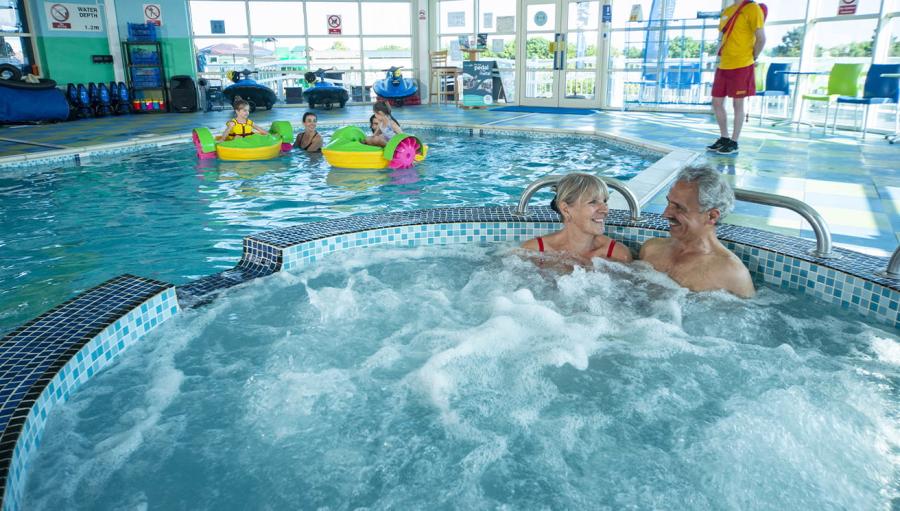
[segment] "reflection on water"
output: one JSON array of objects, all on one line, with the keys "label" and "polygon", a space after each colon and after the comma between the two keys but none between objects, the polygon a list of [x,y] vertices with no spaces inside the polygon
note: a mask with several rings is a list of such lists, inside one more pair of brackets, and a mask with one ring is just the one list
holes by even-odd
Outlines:
[{"label": "reflection on water", "polygon": [[254,232],[349,215],[440,207],[512,205],[525,185],[551,172],[592,171],[622,178],[648,166],[653,159],[620,151],[594,140],[478,137],[438,130],[416,130],[430,146],[428,159],[412,169],[368,171],[332,169],[320,154],[292,152],[264,162],[198,161],[190,143],[81,164],[5,172],[0,179],[0,294],[0,332],[4,332],[79,292],[124,272],[179,283],[231,267],[239,259],[243,237]]}]

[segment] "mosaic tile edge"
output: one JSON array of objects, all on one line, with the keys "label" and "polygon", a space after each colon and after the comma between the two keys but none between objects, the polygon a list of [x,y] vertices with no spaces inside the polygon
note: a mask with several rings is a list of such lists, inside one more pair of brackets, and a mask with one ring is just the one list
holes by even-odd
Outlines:
[{"label": "mosaic tile edge", "polygon": [[[138,341],[147,333],[179,312],[174,285],[128,275],[123,275],[97,286],[54,308],[4,337],[1,342],[4,389],[14,389],[16,393],[5,392],[0,409],[5,425],[0,443],[0,493],[3,509],[17,509],[24,489],[26,469],[33,450],[37,448],[49,412],[55,405],[66,401],[73,391],[99,371],[116,360],[119,354]],[[22,374],[10,375],[11,370],[34,367],[15,354],[17,350],[32,360],[38,357],[32,346],[41,348],[52,357],[49,364],[24,378]],[[98,326],[79,330],[71,326],[79,320],[78,313],[87,314],[103,323]],[[9,360],[23,363],[10,369]],[[110,299],[107,294],[117,294],[116,299]],[[98,297],[86,303],[91,296]]]}]

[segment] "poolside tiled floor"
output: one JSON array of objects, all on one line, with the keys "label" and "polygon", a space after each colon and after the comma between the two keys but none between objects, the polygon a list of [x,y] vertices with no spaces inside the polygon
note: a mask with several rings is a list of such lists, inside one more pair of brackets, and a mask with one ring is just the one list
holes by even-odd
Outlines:
[{"label": "poolside tiled floor", "polygon": [[[889,145],[879,136],[871,134],[864,143],[853,133],[823,134],[820,129],[796,131],[787,127],[759,127],[754,120],[745,125],[740,154],[734,156],[704,155],[700,159],[715,165],[737,187],[786,195],[805,201],[818,210],[828,222],[837,245],[875,255],[888,256],[897,247],[900,231],[900,145]],[[562,115],[482,110],[462,110],[452,106],[417,106],[396,109],[395,116],[400,120],[452,125],[548,128],[606,133],[650,140],[700,152],[718,136],[715,122],[711,115],[692,114],[605,111],[592,115]],[[187,132],[195,126],[222,128],[231,111],[191,114],[139,114],[48,125],[0,128],[0,157],[48,150],[45,146],[16,143],[15,140],[41,144],[77,147]],[[740,202],[727,222],[813,238],[809,225],[793,212]],[[351,106],[346,108],[318,112],[320,123],[367,122],[371,108],[364,106]],[[304,108],[277,108],[272,111],[258,111],[252,116],[255,122],[266,124],[276,119],[288,119],[298,127]],[[665,203],[665,191],[645,206],[650,211],[661,212]]]}]

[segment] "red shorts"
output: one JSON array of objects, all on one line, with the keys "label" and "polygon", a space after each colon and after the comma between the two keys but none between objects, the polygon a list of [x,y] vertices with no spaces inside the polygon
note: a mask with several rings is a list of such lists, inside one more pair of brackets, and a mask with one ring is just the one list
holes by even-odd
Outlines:
[{"label": "red shorts", "polygon": [[714,79],[712,90],[712,97],[725,97],[742,98],[755,95],[755,75],[754,64],[743,68],[729,69],[725,70],[717,68]]}]

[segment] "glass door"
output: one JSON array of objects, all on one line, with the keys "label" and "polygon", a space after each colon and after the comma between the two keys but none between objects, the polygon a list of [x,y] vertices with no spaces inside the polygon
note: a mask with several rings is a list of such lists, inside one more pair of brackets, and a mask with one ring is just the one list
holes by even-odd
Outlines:
[{"label": "glass door", "polygon": [[599,90],[600,0],[559,0],[552,2],[545,0],[525,0],[523,21],[526,44],[520,50],[520,71],[519,83],[523,84],[521,103],[525,105],[580,107],[599,107],[600,99]]}]

